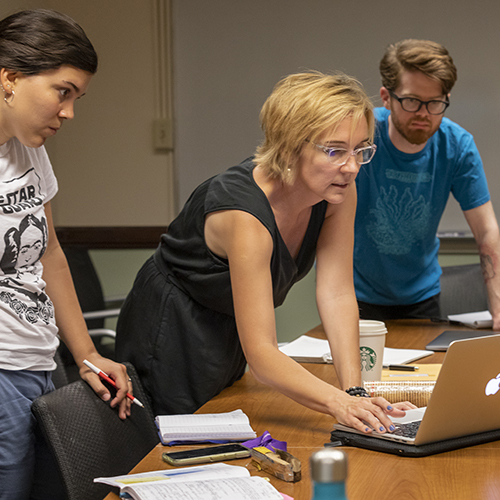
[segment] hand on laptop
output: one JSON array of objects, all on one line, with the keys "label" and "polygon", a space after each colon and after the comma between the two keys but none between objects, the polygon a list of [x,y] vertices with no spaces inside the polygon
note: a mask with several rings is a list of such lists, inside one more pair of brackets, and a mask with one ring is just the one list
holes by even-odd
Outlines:
[{"label": "hand on laptop", "polygon": [[362,432],[369,434],[374,429],[381,433],[394,431],[394,426],[388,415],[395,417],[403,417],[406,410],[413,409],[417,407],[409,402],[401,402],[392,404],[382,397],[371,398],[353,397],[346,394],[336,409],[335,416],[340,423],[354,428]]},{"label": "hand on laptop", "polygon": [[[393,409],[407,411],[405,410],[415,409],[418,407],[408,401],[394,403],[391,405]],[[389,411],[389,414],[393,417],[399,417],[402,415],[396,415]]]}]

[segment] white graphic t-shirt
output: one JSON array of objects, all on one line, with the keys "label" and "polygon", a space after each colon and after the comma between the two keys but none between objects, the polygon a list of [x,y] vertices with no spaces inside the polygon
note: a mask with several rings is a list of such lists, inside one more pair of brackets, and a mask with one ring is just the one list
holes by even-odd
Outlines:
[{"label": "white graphic t-shirt", "polygon": [[24,146],[14,138],[0,146],[0,368],[10,370],[51,370],[55,368],[53,357],[59,343],[57,336],[53,304],[45,293],[45,283],[42,278],[42,266],[40,259],[47,248],[48,227],[43,205],[50,201],[57,192],[57,183],[47,154],[44,147],[30,148]]}]

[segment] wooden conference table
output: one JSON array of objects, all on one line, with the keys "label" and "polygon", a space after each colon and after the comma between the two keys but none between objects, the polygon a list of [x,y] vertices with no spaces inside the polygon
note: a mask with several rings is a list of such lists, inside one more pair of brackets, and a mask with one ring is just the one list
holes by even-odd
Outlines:
[{"label": "wooden conference table", "polygon": [[[348,469],[347,492],[349,500],[408,499],[456,499],[500,499],[500,441],[485,444],[423,458],[408,458],[348,447],[341,448],[348,454]],[[309,471],[309,456],[328,442],[334,421],[332,417],[307,409],[274,390],[255,381],[248,372],[243,378],[204,405],[198,413],[211,413],[231,411],[240,408],[249,416],[251,424],[258,436],[268,430],[274,438],[288,442],[288,451],[302,461],[302,480],[296,483],[287,483],[265,473],[257,471],[249,459],[234,460],[227,463],[246,466],[251,474],[269,477],[273,485],[280,491],[298,500],[307,500],[311,498],[312,489]],[[446,329],[468,329],[424,320],[399,320],[387,322],[388,331],[386,347],[424,349],[427,343]],[[162,461],[161,455],[167,448],[159,444],[130,472],[140,472],[172,468]],[[337,384],[335,369],[329,364],[303,364],[308,370],[329,383]],[[441,363],[445,353],[436,353],[419,361],[418,364]],[[312,336],[325,337],[321,325],[307,333]],[[104,500],[115,500],[119,497],[111,492]]]}]

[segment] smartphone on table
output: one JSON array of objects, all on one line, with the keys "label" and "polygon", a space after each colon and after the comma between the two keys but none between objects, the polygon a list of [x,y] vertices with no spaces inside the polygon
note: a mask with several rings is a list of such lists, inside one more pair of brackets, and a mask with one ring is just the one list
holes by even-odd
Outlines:
[{"label": "smartphone on table", "polygon": [[249,448],[237,443],[231,443],[227,444],[174,452],[166,452],[162,454],[163,461],[175,466],[215,462],[228,460],[248,457],[251,456],[251,452]]}]

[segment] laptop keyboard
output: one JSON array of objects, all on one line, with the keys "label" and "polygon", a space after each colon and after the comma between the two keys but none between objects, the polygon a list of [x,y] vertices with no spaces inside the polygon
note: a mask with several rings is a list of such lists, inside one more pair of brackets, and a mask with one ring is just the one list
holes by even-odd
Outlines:
[{"label": "laptop keyboard", "polygon": [[416,435],[421,422],[422,421],[414,421],[414,422],[398,424],[394,424],[396,428],[391,434],[410,438],[415,438]]}]

